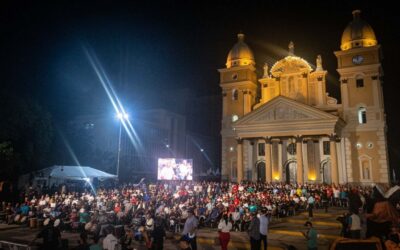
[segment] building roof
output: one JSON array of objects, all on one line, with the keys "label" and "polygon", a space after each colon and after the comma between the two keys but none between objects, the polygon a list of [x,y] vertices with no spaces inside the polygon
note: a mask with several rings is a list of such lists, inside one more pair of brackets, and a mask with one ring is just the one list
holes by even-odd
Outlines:
[{"label": "building roof", "polygon": [[341,50],[348,50],[354,48],[375,46],[377,44],[377,40],[373,29],[368,23],[361,19],[360,14],[361,16],[361,10],[355,10],[351,13],[353,14],[353,19],[347,26],[344,31],[342,35],[341,44]]},{"label": "building roof", "polygon": [[255,65],[255,62],[253,53],[249,47],[244,41],[244,34],[240,33],[236,36],[238,37],[238,42],[233,46],[228,55],[226,64],[227,68],[246,65]]},{"label": "building roof", "polygon": [[78,180],[87,180],[91,178],[105,179],[112,178],[117,178],[117,176],[105,172],[88,166],[58,166],[56,165],[51,167],[52,169],[49,175],[53,178],[69,179]]}]

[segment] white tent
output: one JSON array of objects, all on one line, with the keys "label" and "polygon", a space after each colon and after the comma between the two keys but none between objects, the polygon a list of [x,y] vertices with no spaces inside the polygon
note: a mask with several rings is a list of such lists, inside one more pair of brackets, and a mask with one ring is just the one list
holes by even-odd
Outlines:
[{"label": "white tent", "polygon": [[93,178],[97,178],[100,180],[108,179],[113,178],[117,178],[117,176],[99,170],[91,167],[85,166],[53,166],[50,173],[50,177],[55,178],[63,179],[78,180],[92,180]]}]

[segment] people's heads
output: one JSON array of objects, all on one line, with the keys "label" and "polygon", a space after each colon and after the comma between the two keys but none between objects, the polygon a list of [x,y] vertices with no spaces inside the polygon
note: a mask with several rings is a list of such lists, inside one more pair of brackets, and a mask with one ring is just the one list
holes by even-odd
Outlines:
[{"label": "people's heads", "polygon": [[94,236],[92,239],[94,244],[98,244],[99,240],[99,237],[98,236]]},{"label": "people's heads", "polygon": [[394,226],[392,227],[391,228],[391,233],[398,233],[399,231],[399,227],[395,226]]},{"label": "people's heads", "polygon": [[81,243],[86,243],[87,241],[87,239],[88,237],[86,232],[82,232],[80,235],[80,239]]},{"label": "people's heads", "polygon": [[267,209],[266,208],[262,208],[261,210],[261,214],[265,214],[264,215],[267,213]]},{"label": "people's heads", "polygon": [[179,248],[182,249],[186,249],[190,248],[190,241],[189,237],[185,236],[182,236],[179,241]]},{"label": "people's heads", "polygon": [[313,227],[312,226],[312,222],[308,221],[303,225],[309,228]]},{"label": "people's heads", "polygon": [[114,230],[113,226],[109,225],[106,229],[106,233],[109,234],[113,234]]}]

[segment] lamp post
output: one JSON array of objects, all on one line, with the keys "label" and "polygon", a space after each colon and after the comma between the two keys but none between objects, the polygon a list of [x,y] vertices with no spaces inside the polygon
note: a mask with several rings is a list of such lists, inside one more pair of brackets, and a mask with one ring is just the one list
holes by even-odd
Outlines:
[{"label": "lamp post", "polygon": [[124,120],[128,120],[129,119],[129,115],[128,114],[123,112],[124,113],[117,113],[117,115],[116,115],[119,121],[119,134],[118,145],[117,162],[117,166],[116,173],[118,180],[119,178],[119,174],[120,160],[121,142],[122,128],[122,124]]}]

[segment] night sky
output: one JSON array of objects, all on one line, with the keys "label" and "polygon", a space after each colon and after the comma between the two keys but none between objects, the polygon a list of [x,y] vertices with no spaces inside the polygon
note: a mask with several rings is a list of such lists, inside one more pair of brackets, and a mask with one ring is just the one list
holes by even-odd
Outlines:
[{"label": "night sky", "polygon": [[338,75],[336,71],[336,59],[333,52],[339,49],[342,32],[352,19],[352,9],[362,9],[362,17],[374,28],[378,41],[382,45],[384,57],[384,95],[387,115],[390,164],[396,168],[400,159],[400,143],[394,141],[400,137],[400,120],[397,114],[397,60],[399,56],[397,45],[400,38],[399,21],[392,4],[381,1],[259,1],[221,1],[215,2],[195,1],[130,1],[126,2],[82,1],[25,1],[1,2],[1,64],[2,74],[1,89],[6,89],[27,97],[32,97],[49,110],[56,121],[66,121],[77,115],[113,112],[111,106],[85,55],[84,49],[92,50],[98,57],[124,104],[133,111],[157,106],[159,96],[170,90],[188,88],[200,95],[220,95],[218,68],[224,68],[227,54],[237,40],[236,34],[241,31],[246,35],[246,41],[256,55],[257,73],[260,77],[264,62],[271,64],[284,57],[289,41],[295,41],[295,54],[304,58],[314,65],[317,54],[322,54],[324,67],[329,71],[328,90],[332,96],[339,98]]}]

